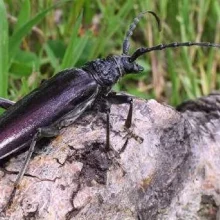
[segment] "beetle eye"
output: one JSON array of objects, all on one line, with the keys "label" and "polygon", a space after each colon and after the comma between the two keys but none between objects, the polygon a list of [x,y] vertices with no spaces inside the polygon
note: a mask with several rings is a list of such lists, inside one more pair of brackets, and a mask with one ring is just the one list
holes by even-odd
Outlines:
[{"label": "beetle eye", "polygon": [[142,65],[136,64],[136,66],[138,70],[138,72],[142,72],[144,69],[144,67],[140,66]]}]

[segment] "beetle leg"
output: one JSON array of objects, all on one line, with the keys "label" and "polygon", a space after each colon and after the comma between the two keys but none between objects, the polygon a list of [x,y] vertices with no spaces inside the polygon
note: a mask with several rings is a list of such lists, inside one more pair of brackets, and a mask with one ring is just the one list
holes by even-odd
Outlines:
[{"label": "beetle leg", "polygon": [[32,139],[29,150],[27,155],[23,166],[15,182],[15,187],[17,187],[20,182],[22,178],[23,177],[28,165],[35,148],[36,144],[38,140],[44,137],[53,137],[58,135],[59,134],[59,130],[57,128],[53,127],[42,127],[44,128],[39,128],[37,132]]},{"label": "beetle leg", "polygon": [[7,109],[14,104],[16,103],[10,100],[6,99],[0,97],[0,107],[4,109]]},{"label": "beetle leg", "polygon": [[106,149],[108,152],[111,148],[110,143],[110,106],[108,106],[108,108],[106,110],[106,118],[107,122],[106,129]]},{"label": "beetle leg", "polygon": [[114,150],[111,148],[110,139],[110,110],[111,106],[109,101],[105,96],[103,97],[103,96],[98,99],[98,101],[97,99],[93,106],[93,110],[94,109],[99,112],[102,112],[106,114],[106,151]]},{"label": "beetle leg", "polygon": [[125,94],[118,94],[114,92],[112,92],[108,94],[107,99],[108,99],[110,103],[115,104],[125,104],[125,103],[129,104],[129,109],[127,117],[125,122],[125,126],[126,128],[130,128],[131,126],[132,121],[133,105],[133,99],[132,97]]},{"label": "beetle leg", "polygon": [[26,171],[29,164],[30,160],[35,148],[36,144],[38,140],[44,137],[53,137],[58,135],[60,130],[55,127],[42,127],[44,128],[39,128],[37,132],[33,137],[26,157],[23,166],[20,171],[15,181],[13,190],[12,191],[11,195],[10,195],[5,207],[4,207],[2,212],[5,212],[11,205],[17,189],[19,184],[23,177],[25,172]]}]

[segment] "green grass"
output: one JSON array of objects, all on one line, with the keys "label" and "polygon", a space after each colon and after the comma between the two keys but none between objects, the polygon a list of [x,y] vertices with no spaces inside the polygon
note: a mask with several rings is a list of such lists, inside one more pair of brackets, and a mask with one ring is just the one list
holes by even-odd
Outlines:
[{"label": "green grass", "polygon": [[[121,54],[122,44],[125,34],[132,20],[142,11],[151,10],[157,13],[161,20],[162,31],[158,32],[157,24],[152,16],[147,14],[140,22],[134,32],[131,42],[131,52],[141,46],[147,47],[163,43],[191,41],[204,41],[220,43],[220,2],[208,0],[180,0],[175,2],[170,0],[157,0],[153,1],[147,0],[125,1],[119,0],[91,1],[87,0],[61,1],[56,5],[54,0],[39,0],[35,1],[25,0],[0,0],[0,97],[7,97],[13,100],[18,100],[39,85],[42,79],[50,78],[60,70],[71,67],[79,67],[88,61],[112,54]],[[187,99],[191,99],[211,92],[220,88],[220,79],[219,75],[220,67],[219,62],[220,54],[218,49],[192,47],[188,48],[175,48],[150,53],[140,58],[138,62],[145,67],[145,72],[138,75],[130,75],[122,79],[113,89],[126,91],[140,97],[147,98],[154,98],[176,105]]]},{"label": "green grass", "polygon": [[8,84],[8,25],[7,21],[6,10],[4,5],[2,1],[0,1],[0,28],[1,32],[0,37],[0,95],[5,96],[3,97],[7,96]]}]

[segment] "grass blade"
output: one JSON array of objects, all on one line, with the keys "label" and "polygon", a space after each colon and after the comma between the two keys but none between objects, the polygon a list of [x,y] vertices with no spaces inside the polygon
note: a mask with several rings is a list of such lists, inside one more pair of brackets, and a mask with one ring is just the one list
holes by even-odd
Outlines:
[{"label": "grass blade", "polygon": [[69,67],[73,65],[72,64],[74,59],[74,53],[73,55],[74,48],[77,44],[77,36],[79,28],[82,22],[83,13],[82,15],[82,12],[76,21],[76,24],[74,26],[70,40],[69,45],[66,50],[61,66],[61,69],[64,69]]},{"label": "grass blade", "polygon": [[8,26],[6,9],[3,1],[4,0],[0,0],[0,31],[1,29],[0,36],[0,97],[7,97],[8,81]]},{"label": "grass blade", "polygon": [[[52,10],[59,5],[57,4],[54,5],[44,10],[39,13],[33,18],[31,19],[15,32],[9,40],[10,49],[9,52],[9,58],[10,60],[15,56],[16,52],[19,47],[24,36],[26,36],[31,30],[33,26],[37,24],[45,17],[48,12]],[[69,1],[70,0],[66,0],[59,3],[60,6],[60,3],[64,3]]]},{"label": "grass blade", "polygon": [[20,27],[22,27],[23,24],[27,22],[25,21],[28,21],[30,17],[31,9],[30,1],[28,0],[24,0],[19,14],[17,22],[15,26],[15,30],[14,34]]}]

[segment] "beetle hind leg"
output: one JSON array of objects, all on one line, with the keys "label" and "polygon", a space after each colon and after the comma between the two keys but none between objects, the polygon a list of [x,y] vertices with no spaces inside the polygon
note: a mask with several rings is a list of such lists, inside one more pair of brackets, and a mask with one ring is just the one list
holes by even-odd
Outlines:
[{"label": "beetle hind leg", "polygon": [[2,211],[2,213],[5,213],[8,208],[10,208],[11,204],[13,203],[13,199],[15,195],[17,189],[26,171],[29,164],[30,160],[35,148],[36,144],[38,140],[44,137],[53,137],[58,135],[59,133],[59,129],[55,127],[42,127],[44,128],[39,128],[37,132],[33,137],[24,163],[14,183],[13,189],[11,194],[10,195],[8,200]]}]

